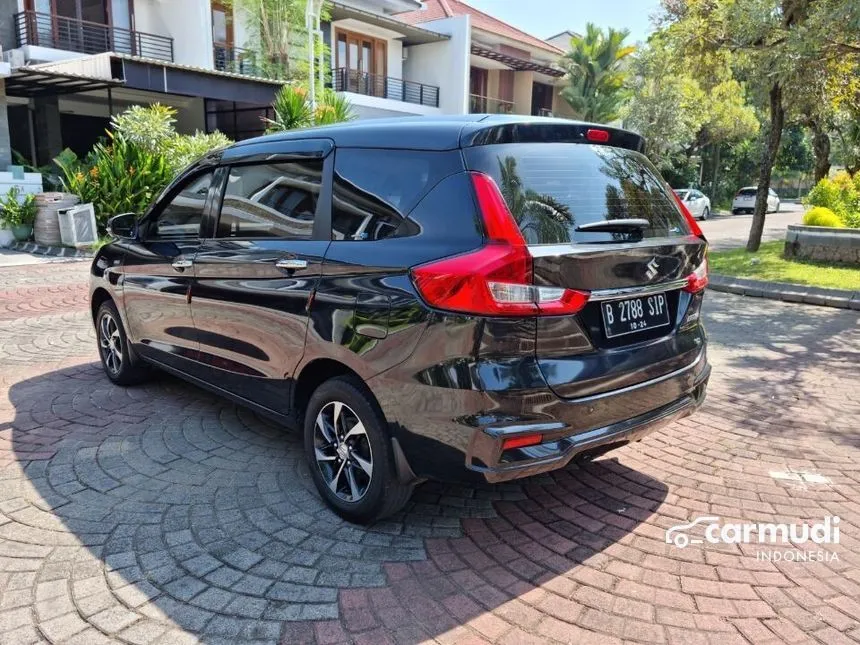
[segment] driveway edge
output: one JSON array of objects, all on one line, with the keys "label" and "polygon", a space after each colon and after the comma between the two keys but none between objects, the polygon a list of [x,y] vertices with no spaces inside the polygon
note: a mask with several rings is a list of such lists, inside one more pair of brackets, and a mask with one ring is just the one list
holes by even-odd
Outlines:
[{"label": "driveway edge", "polygon": [[91,251],[59,246],[48,246],[32,242],[14,242],[5,249],[33,254],[57,257],[76,258],[92,258],[95,254]]},{"label": "driveway edge", "polygon": [[716,291],[788,302],[809,304],[860,311],[860,292],[856,291],[833,289],[786,283],[772,282],[710,273],[708,288]]}]

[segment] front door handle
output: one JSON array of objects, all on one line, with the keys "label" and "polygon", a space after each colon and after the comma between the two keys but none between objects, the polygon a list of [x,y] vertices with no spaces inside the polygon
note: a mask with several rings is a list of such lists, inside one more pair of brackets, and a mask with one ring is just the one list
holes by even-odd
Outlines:
[{"label": "front door handle", "polygon": [[275,266],[279,269],[292,271],[307,268],[307,261],[305,260],[292,258],[288,259],[284,258],[276,261]]},{"label": "front door handle", "polygon": [[180,259],[174,261],[171,266],[177,271],[181,272],[188,268],[191,268],[193,265],[193,261],[186,259]]}]

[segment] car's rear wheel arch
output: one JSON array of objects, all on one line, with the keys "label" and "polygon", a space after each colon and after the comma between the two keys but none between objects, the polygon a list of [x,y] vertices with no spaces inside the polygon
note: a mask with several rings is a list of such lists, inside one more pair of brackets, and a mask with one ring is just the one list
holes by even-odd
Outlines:
[{"label": "car's rear wheel arch", "polygon": [[330,379],[341,376],[353,377],[364,384],[364,379],[354,370],[337,360],[326,358],[319,358],[311,361],[302,368],[295,382],[291,399],[292,407],[299,419],[303,418],[305,408],[314,391],[323,383]]}]

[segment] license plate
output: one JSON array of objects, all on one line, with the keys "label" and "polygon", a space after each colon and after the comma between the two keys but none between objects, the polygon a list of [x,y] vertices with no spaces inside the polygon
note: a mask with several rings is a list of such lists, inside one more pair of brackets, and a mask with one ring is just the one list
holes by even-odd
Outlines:
[{"label": "license plate", "polygon": [[612,338],[669,325],[669,315],[667,299],[664,293],[658,293],[650,296],[603,302],[601,308],[606,336]]}]

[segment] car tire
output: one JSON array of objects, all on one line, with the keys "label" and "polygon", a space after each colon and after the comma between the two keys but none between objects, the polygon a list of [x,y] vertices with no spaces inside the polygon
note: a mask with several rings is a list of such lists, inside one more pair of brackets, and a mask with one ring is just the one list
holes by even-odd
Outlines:
[{"label": "car tire", "polygon": [[701,217],[701,221],[704,221],[708,220],[709,214],[709,210],[706,206],[702,213]]},{"label": "car tire", "polygon": [[779,202],[778,202],[774,211],[776,213],[778,213],[780,210],[781,203]]},{"label": "car tire", "polygon": [[737,215],[741,212],[740,211],[739,209],[732,209],[731,213],[733,214],[731,215]]},{"label": "car tire", "polygon": [[311,396],[306,409],[304,424],[304,444],[309,467],[317,490],[330,507],[343,518],[351,522],[366,524],[390,515],[401,509],[411,497],[413,486],[401,482],[397,476],[388,425],[374,397],[359,379],[352,377],[335,377],[321,384]]},{"label": "car tire", "polygon": [[108,378],[117,385],[126,386],[136,385],[146,381],[151,375],[151,370],[130,346],[121,318],[115,305],[112,301],[108,300],[100,305],[95,318],[95,324],[99,354],[103,369]]}]

